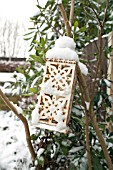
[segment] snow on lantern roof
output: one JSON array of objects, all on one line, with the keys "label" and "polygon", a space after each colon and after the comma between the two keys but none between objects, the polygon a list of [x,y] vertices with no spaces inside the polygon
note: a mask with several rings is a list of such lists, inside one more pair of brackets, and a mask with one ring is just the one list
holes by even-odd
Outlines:
[{"label": "snow on lantern roof", "polygon": [[71,50],[75,50],[75,45],[76,47],[74,40],[72,38],[65,36],[61,36],[60,38],[55,41],[55,47],[62,48],[70,48]]},{"label": "snow on lantern roof", "polygon": [[51,58],[49,59],[53,58],[56,59],[71,60],[75,60],[77,63],[79,61],[77,53],[69,48],[61,48],[55,47],[47,51],[46,56],[46,58]]},{"label": "snow on lantern roof", "polygon": [[61,37],[55,41],[55,47],[51,48],[53,49],[48,50],[46,54],[46,58],[52,59],[50,58],[58,59],[69,60],[73,60],[77,62],[79,61],[77,53],[75,51],[75,43],[73,39],[69,37],[64,36],[62,37]]}]

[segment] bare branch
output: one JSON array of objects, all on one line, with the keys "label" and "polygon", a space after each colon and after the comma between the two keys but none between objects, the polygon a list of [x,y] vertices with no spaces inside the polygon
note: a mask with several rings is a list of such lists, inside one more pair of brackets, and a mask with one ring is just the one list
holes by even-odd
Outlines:
[{"label": "bare branch", "polygon": [[106,3],[106,7],[103,20],[102,23],[102,28],[104,26],[105,20],[106,18],[109,5],[109,0],[107,0]]},{"label": "bare branch", "polygon": [[32,145],[31,141],[29,128],[28,123],[25,117],[21,114],[19,114],[15,107],[13,105],[2,91],[0,88],[0,96],[2,99],[6,104],[14,113],[22,122],[24,126],[25,129],[26,139],[28,146],[29,150],[33,160],[35,160],[36,156],[36,154]]},{"label": "bare branch", "polygon": [[64,8],[63,4],[59,4],[59,6],[62,16],[63,17],[66,28],[67,36],[72,37],[71,28],[69,24],[69,23],[66,12]]},{"label": "bare branch", "polygon": [[91,0],[88,0],[90,8],[91,8],[97,20],[100,27],[102,27],[102,25],[98,16],[98,14],[92,6],[91,2],[89,1]]},{"label": "bare branch", "polygon": [[74,4],[75,0],[71,0],[71,4],[70,15],[69,20],[72,27],[74,16]]}]

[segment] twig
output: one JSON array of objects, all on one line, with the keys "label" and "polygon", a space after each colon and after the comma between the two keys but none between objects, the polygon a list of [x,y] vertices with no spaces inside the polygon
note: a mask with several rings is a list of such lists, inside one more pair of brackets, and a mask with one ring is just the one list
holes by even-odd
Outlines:
[{"label": "twig", "polygon": [[92,170],[92,166],[91,157],[90,147],[89,140],[89,127],[88,129],[89,125],[89,121],[90,121],[88,113],[86,111],[85,122],[85,127],[86,141],[86,146],[87,152],[88,162],[88,166],[89,170]]},{"label": "twig", "polygon": [[70,15],[69,20],[72,27],[74,16],[74,4],[75,0],[71,0],[71,4]]},{"label": "twig", "polygon": [[[85,101],[86,101],[84,94],[84,90],[82,85],[81,87],[81,84],[79,80],[78,78],[78,80],[79,85],[82,95],[82,99],[83,97],[82,102],[82,103],[85,109],[85,114],[86,112],[85,117],[85,127],[86,141],[86,148],[87,152],[88,164],[89,170],[92,170],[91,155],[90,149],[89,138],[89,127],[88,129],[89,125],[89,121],[90,121],[87,108]],[[85,85],[84,88],[86,88]],[[88,100],[87,102],[89,102]]]},{"label": "twig", "polygon": [[106,3],[106,7],[103,20],[102,23],[102,27],[103,27],[106,19],[108,8],[109,4],[109,0],[107,0]]},{"label": "twig", "polygon": [[[99,43],[98,48],[98,60],[96,72],[95,76],[95,80],[97,79],[98,76],[100,80],[102,77],[102,32],[104,25],[106,17],[109,4],[109,0],[107,0],[106,3],[106,7],[103,20],[100,27],[98,38],[98,45]],[[95,90],[94,89],[92,96],[91,101],[93,101],[94,95],[97,90],[98,89],[95,89],[95,88],[96,84],[96,81],[94,82],[93,86],[93,90],[94,88]],[[98,16],[96,14],[97,19],[99,20]],[[91,3],[90,4],[91,6]]]},{"label": "twig", "polygon": [[98,14],[92,6],[91,2],[89,1],[91,0],[88,0],[88,1],[90,5],[90,7],[92,10],[97,19],[99,25],[101,28],[102,25],[99,18]]},{"label": "twig", "polygon": [[61,13],[63,17],[66,28],[67,36],[72,37],[71,28],[69,24],[69,23],[66,12],[64,8],[63,4],[59,4],[59,6]]},{"label": "twig", "polygon": [[0,96],[2,99],[6,104],[14,113],[22,122],[24,126],[25,129],[26,139],[28,146],[29,150],[33,160],[35,160],[36,156],[36,154],[32,145],[31,141],[29,128],[28,123],[25,117],[21,114],[19,114],[15,107],[13,105],[2,91],[0,88]]}]

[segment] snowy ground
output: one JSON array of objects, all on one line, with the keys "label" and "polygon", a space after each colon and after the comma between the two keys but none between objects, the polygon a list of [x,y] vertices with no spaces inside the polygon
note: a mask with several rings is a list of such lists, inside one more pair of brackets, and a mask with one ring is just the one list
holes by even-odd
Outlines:
[{"label": "snowy ground", "polygon": [[0,170],[32,170],[35,168],[31,168],[31,157],[28,149],[27,146],[25,138],[24,128],[21,121],[10,111],[9,112],[1,111],[0,112]]}]

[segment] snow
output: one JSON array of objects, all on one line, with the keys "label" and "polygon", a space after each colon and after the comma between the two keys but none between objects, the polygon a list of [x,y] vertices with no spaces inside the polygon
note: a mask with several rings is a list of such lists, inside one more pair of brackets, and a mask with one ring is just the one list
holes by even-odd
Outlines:
[{"label": "snow", "polygon": [[65,115],[63,115],[61,110],[60,109],[57,113],[57,116],[55,113],[54,118],[57,122],[63,121],[61,120],[65,120]]},{"label": "snow", "polygon": [[83,75],[84,74],[86,77],[88,74],[88,69],[85,64],[84,64],[80,62],[78,64]]},{"label": "snow", "polygon": [[37,161],[36,159],[34,164],[37,166],[38,164],[38,159]]},{"label": "snow", "polygon": [[54,105],[51,105],[49,108],[50,113],[51,112],[55,112],[56,108]]},{"label": "snow", "polygon": [[75,51],[75,43],[73,39],[69,37],[65,36],[61,36],[60,38],[55,41],[55,47],[51,48],[53,49],[48,50],[46,54],[46,58],[50,58],[50,59],[52,58],[57,59],[70,60],[74,60],[78,62],[79,61],[77,53]]},{"label": "snow", "polygon": [[58,122],[56,128],[60,131],[65,129],[66,131],[67,128],[66,123],[61,120],[61,121]]},{"label": "snow", "polygon": [[57,4],[62,4],[62,0],[57,0]]},{"label": "snow", "polygon": [[31,88],[33,88],[39,78],[40,77],[36,77],[33,81],[31,85]]},{"label": "snow", "polygon": [[[85,64],[84,64],[80,62],[79,61],[78,55],[75,50],[75,43],[73,39],[69,37],[65,36],[61,36],[60,38],[55,41],[55,47],[51,48],[53,49],[48,50],[46,54],[46,58],[53,59],[71,60],[76,60],[74,61],[78,62],[78,64],[83,75],[84,73],[85,77],[88,73],[88,69]],[[60,77],[58,76],[55,78],[60,79]]]},{"label": "snow", "polygon": [[69,60],[74,60],[78,62],[79,58],[78,60],[78,56],[77,53],[69,48],[61,48],[55,47],[47,51],[46,56],[46,58],[52,59],[52,58],[56,59]]},{"label": "snow", "polygon": [[87,110],[89,110],[90,104],[89,102],[85,102]]},{"label": "snow", "polygon": [[111,96],[108,97],[108,98],[111,103],[113,104],[113,97]]},{"label": "snow", "polygon": [[65,36],[61,36],[60,38],[55,41],[55,47],[60,48],[70,48],[71,50],[75,50],[75,45],[76,47],[74,40],[72,38]]},{"label": "snow", "polygon": [[[20,90],[21,90],[19,86],[15,89],[12,89],[11,87],[11,83],[15,83],[17,81],[24,81],[25,83],[26,79],[25,76],[21,73],[13,72],[15,73],[0,73],[0,84],[1,82],[5,84],[2,86],[0,86],[1,90],[6,94],[13,94],[11,95],[18,94],[16,95],[20,94]],[[16,79],[14,77],[15,75]]]},{"label": "snow", "polygon": [[37,153],[38,158],[42,155],[45,150],[44,148],[40,148]]},{"label": "snow", "polygon": [[[63,125],[59,125],[62,123],[58,124],[58,126],[51,126],[47,124],[45,124],[39,123],[35,125],[35,127],[39,127],[41,129],[47,129],[51,131],[58,131],[62,133],[66,133],[66,129],[68,132],[68,128],[64,123],[63,121]],[[61,127],[61,128],[60,129],[60,127]],[[62,127],[63,127],[63,128],[62,129]]]},{"label": "snow", "polygon": [[37,10],[39,10],[32,16],[35,17],[37,16],[40,15],[41,12],[38,8]]},{"label": "snow", "polygon": [[84,107],[79,105],[75,105],[75,107],[72,107],[72,112],[77,116],[82,116],[83,117],[84,116],[83,109],[84,111]]},{"label": "snow", "polygon": [[51,84],[52,84],[50,80],[46,81],[48,82],[44,82],[40,85],[41,87],[41,93],[53,94],[51,93],[54,92],[52,87]]},{"label": "snow", "polygon": [[40,118],[40,116],[38,112],[38,106],[37,104],[35,108],[32,112],[32,124],[37,124],[39,122]]},{"label": "snow", "polygon": [[11,94],[12,92],[11,88],[6,87],[8,88],[3,87],[5,86],[0,86],[0,90],[1,89],[3,93],[7,94]]},{"label": "snow", "polygon": [[16,80],[14,81],[21,81],[26,82],[26,78],[24,74],[20,73],[17,73],[16,70],[13,74],[13,77],[16,76]]},{"label": "snow", "polygon": [[16,104],[15,104],[12,102],[10,102],[16,109],[18,113],[18,114],[22,114],[23,112],[22,108],[21,108]]},{"label": "snow", "polygon": [[56,152],[56,149],[57,151],[59,146],[56,146],[54,143],[53,145],[53,151],[51,153],[51,158],[53,158]]},{"label": "snow", "polygon": [[102,96],[100,94],[100,98],[97,105],[100,106],[102,102]]},{"label": "snow", "polygon": [[31,77],[35,75],[34,71],[31,69],[29,73],[30,78]]},{"label": "snow", "polygon": [[84,146],[80,146],[78,147],[74,147],[70,150],[69,151],[70,153],[74,153],[80,151],[82,149],[84,149]]},{"label": "snow", "polygon": [[51,94],[55,95],[59,95],[59,94],[66,97],[66,95],[68,99],[69,95],[71,95],[71,87],[69,86],[65,87],[64,90],[61,91],[56,89],[52,87],[52,82],[53,81],[49,80],[45,82],[40,85],[41,89],[41,93]]},{"label": "snow", "polygon": [[[12,111],[7,112],[5,111],[0,111],[0,170],[4,169],[5,170],[21,169],[24,170],[33,170],[33,166],[32,168],[30,168],[30,164],[32,164],[31,157],[30,153],[28,149],[25,137],[25,133],[23,125],[21,121],[14,115]],[[31,131],[33,132],[33,127]]]},{"label": "snow", "polygon": [[107,87],[109,87],[110,89],[111,83],[109,80],[105,79],[104,80],[105,84],[106,82]]},{"label": "snow", "polygon": [[10,82],[15,82],[15,78],[13,78],[14,73],[0,73],[0,82],[7,82],[5,81]]}]

